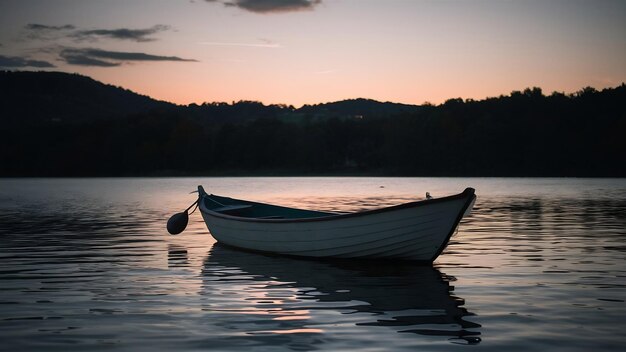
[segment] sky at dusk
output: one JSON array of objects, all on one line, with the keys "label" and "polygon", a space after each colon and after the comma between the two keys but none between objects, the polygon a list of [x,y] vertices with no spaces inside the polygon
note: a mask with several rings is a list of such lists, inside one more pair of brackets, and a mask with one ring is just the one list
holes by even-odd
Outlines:
[{"label": "sky at dusk", "polygon": [[614,87],[626,81],[626,1],[526,0],[513,1],[331,0],[79,0],[0,0],[0,68],[12,70],[37,70],[75,72],[155,98],[181,104],[221,101],[256,100],[267,104],[282,103],[298,106],[360,97],[411,104],[438,103],[454,97],[480,99],[534,86],[541,87],[547,94],[553,91],[574,92],[587,85],[597,88]]}]

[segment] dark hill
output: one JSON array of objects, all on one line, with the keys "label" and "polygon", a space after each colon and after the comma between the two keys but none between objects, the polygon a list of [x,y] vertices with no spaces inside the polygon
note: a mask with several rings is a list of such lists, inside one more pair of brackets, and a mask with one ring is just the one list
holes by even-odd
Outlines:
[{"label": "dark hill", "polygon": [[191,104],[185,108],[185,115],[194,118],[199,121],[210,122],[225,122],[238,123],[255,120],[261,118],[275,118],[287,122],[299,123],[304,121],[319,122],[332,118],[345,119],[375,117],[387,117],[410,113],[416,113],[420,111],[420,106],[378,101],[360,98],[313,105],[305,105],[298,109],[282,104],[265,105],[256,101],[241,101],[230,104],[226,103],[205,103],[201,105]]},{"label": "dark hill", "polygon": [[179,106],[166,102],[158,101],[123,88],[102,83],[82,75],[57,72],[26,72],[0,71],[0,93],[4,102],[0,105],[0,112],[4,126],[25,126],[66,123],[82,123],[154,112],[173,112],[177,115],[186,117],[201,123],[241,123],[262,118],[276,118],[286,122],[321,121],[331,118],[382,117],[419,112],[419,106],[377,101],[369,99],[354,99],[314,105],[305,105],[299,109],[283,104],[266,105],[255,101],[242,101],[230,103],[217,102]]},{"label": "dark hill", "polygon": [[352,99],[335,102],[312,105],[305,105],[296,112],[318,115],[324,115],[334,117],[347,117],[351,116],[370,117],[376,117],[389,116],[408,113],[415,113],[420,111],[420,106],[396,103],[388,102],[380,102],[375,100],[358,98],[360,99]]},{"label": "dark hill", "polygon": [[537,87],[478,101],[456,98],[439,105],[414,106],[359,99],[307,106],[266,105],[252,101],[181,106],[156,101],[120,88],[105,85],[83,76],[57,73],[0,72],[0,119],[0,176],[233,175],[329,175],[333,174],[427,176],[626,176],[626,85],[598,90],[588,87],[572,94],[554,92],[547,96]]},{"label": "dark hill", "polygon": [[122,88],[105,84],[81,75],[56,72],[22,72],[0,71],[0,94],[3,102],[0,106],[0,113],[3,125],[27,125],[53,123],[72,123],[114,118],[148,111],[173,109],[177,106],[170,103],[155,100]]}]

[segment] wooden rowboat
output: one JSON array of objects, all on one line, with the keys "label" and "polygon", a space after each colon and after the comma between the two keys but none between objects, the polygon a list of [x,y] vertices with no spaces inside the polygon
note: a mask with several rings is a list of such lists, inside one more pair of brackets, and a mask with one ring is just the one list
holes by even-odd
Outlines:
[{"label": "wooden rowboat", "polygon": [[309,257],[397,259],[431,263],[442,253],[463,217],[469,213],[476,198],[474,188],[466,188],[462,193],[445,197],[412,202],[380,209],[344,214],[291,208],[224,197],[206,193],[202,186],[198,186],[198,207],[211,234],[219,243],[248,250],[294,256]]}]

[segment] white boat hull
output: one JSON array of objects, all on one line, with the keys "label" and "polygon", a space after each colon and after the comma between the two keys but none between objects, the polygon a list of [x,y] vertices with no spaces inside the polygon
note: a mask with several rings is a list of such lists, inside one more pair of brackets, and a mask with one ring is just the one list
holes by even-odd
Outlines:
[{"label": "white boat hull", "polygon": [[219,242],[227,245],[249,250],[274,253],[293,256],[316,257],[398,259],[425,262],[432,262],[444,249],[462,217],[469,212],[475,198],[473,189],[469,188],[464,192],[454,196],[405,204],[394,207],[358,213],[299,220],[289,219],[248,219],[227,215],[209,210],[203,203],[199,202],[202,215],[212,236]]}]

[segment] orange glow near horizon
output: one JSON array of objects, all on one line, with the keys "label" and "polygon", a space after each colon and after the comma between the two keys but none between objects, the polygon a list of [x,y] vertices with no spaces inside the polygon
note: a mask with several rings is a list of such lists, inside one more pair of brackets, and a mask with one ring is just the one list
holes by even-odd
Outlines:
[{"label": "orange glow near horizon", "polygon": [[[527,88],[540,87],[546,95],[556,91],[568,94],[578,91],[585,87],[590,86],[599,90],[619,86],[624,81],[612,80],[603,83],[599,81],[585,83],[577,79],[564,78],[558,82],[529,82],[516,84],[496,83],[474,86],[449,83],[443,80],[429,86],[428,92],[421,92],[404,82],[398,82],[388,89],[384,87],[373,87],[369,89],[354,89],[347,83],[342,86],[329,87],[326,90],[322,84],[298,92],[294,83],[287,82],[274,82],[276,86],[272,88],[264,86],[260,89],[254,87],[238,88],[238,84],[246,85],[238,79],[220,88],[202,81],[201,77],[196,77],[191,73],[185,78],[173,77],[165,71],[162,80],[155,82],[147,80],[136,74],[110,76],[108,72],[94,72],[87,75],[101,82],[118,86],[155,99],[182,105],[222,102],[230,103],[242,100],[259,101],[265,104],[284,104],[299,107],[306,104],[310,105],[350,99],[362,98],[408,104],[421,105],[425,103],[440,104],[451,98],[482,100],[486,98],[509,94],[513,91],[521,91]],[[285,84],[278,87],[278,83]]]}]

